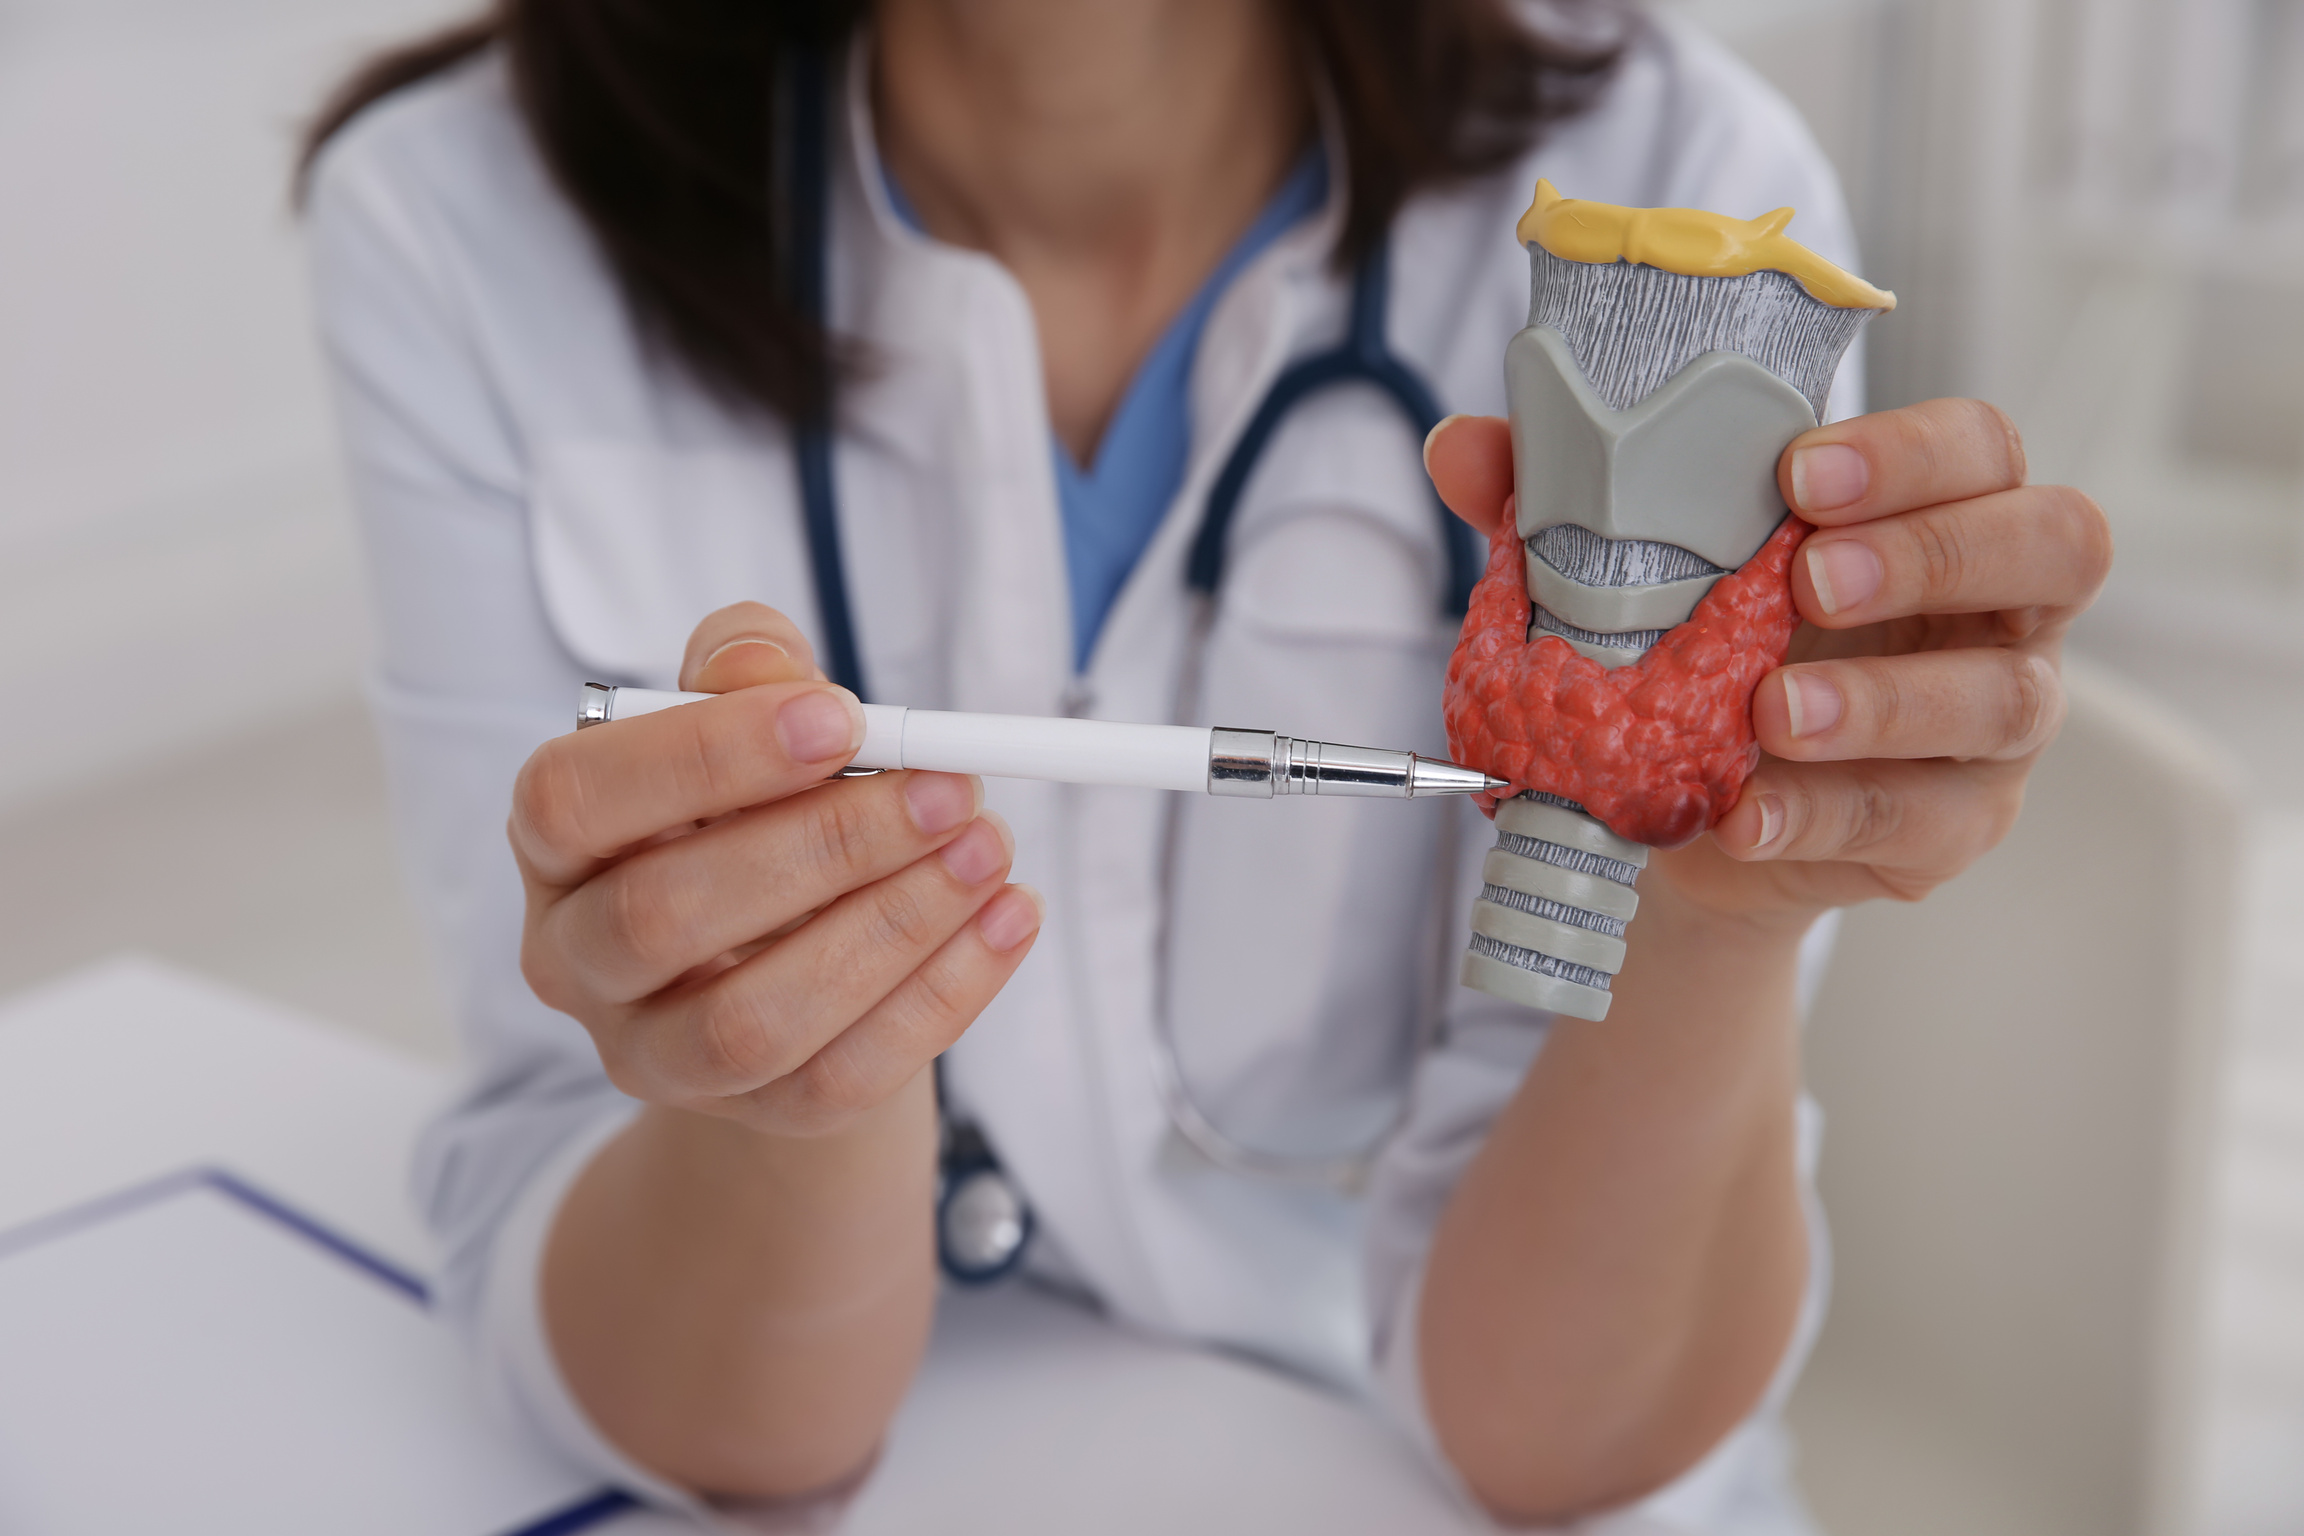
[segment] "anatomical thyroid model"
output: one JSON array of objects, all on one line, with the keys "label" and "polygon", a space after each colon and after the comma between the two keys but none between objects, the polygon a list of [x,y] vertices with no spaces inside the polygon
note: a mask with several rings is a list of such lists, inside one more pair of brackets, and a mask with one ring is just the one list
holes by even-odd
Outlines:
[{"label": "anatomical thyroid model", "polygon": [[1688,209],[1630,209],[1564,198],[1543,181],[1517,231],[1534,264],[1530,323],[1508,345],[1505,368],[1515,463],[1516,515],[1497,531],[1448,673],[1444,713],[1454,759],[1512,782],[1493,810],[1499,843],[1487,856],[1462,982],[1495,996],[1590,1020],[1605,1017],[1649,847],[1687,843],[1731,810],[1759,755],[1749,713],[1756,683],[1783,661],[1796,621],[1788,579],[1791,551],[1807,530],[1778,494],[1777,463],[1789,440],[1818,423],[1842,355],[1865,321],[1895,300],[1784,236],[1790,208],[1748,222]]}]

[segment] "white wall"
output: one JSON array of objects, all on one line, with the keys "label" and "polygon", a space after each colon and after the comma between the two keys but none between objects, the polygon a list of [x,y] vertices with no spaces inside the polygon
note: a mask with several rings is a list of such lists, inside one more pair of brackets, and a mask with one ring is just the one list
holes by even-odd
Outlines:
[{"label": "white wall", "polygon": [[361,631],[355,563],[307,321],[299,250],[284,190],[297,126],[336,74],[368,46],[432,26],[448,7],[435,0],[18,0],[0,8],[0,665],[41,700],[37,725],[0,745],[0,808],[118,770],[355,686]]},{"label": "white wall", "polygon": [[2083,485],[2107,506],[2125,557],[2116,581],[2140,606],[2197,607],[2203,591],[2287,613],[2304,589],[2304,0],[1670,0],[1723,34],[1802,107],[1850,184],[1866,245],[1866,274],[1899,292],[1900,311],[1869,330],[1874,400],[1890,405],[1945,394],[1979,394],[2009,409],[2025,432],[2036,475]]}]

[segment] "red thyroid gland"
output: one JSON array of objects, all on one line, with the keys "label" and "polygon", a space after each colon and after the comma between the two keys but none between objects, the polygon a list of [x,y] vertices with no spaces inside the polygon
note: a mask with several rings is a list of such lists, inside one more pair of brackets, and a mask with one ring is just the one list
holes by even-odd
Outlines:
[{"label": "red thyroid gland", "polygon": [[[1678,847],[1708,829],[1732,808],[1759,755],[1749,709],[1758,680],[1783,663],[1797,619],[1788,578],[1791,554],[1810,527],[1789,516],[1746,565],[1716,583],[1691,614],[1637,661],[1614,669],[1579,654],[1559,635],[1531,632],[1521,542],[1508,518],[1493,539],[1487,570],[1477,586],[1447,673],[1443,715],[1454,760],[1511,781],[1510,795],[1534,789],[1575,801],[1622,838],[1653,846]],[[1497,796],[1482,796],[1491,814]]]}]

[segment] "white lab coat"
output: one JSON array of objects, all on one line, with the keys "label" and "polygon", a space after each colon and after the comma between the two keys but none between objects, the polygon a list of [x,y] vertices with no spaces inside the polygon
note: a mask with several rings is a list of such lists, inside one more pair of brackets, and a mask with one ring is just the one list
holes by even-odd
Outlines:
[{"label": "white lab coat", "polygon": [[[605,1079],[585,1032],[532,997],[516,966],[522,899],[502,830],[515,770],[539,741],[566,730],[584,678],[670,688],[691,626],[719,605],[754,598],[816,625],[790,442],[780,426],[717,407],[637,336],[610,274],[517,124],[499,62],[488,56],[366,111],[320,160],[310,216],[320,321],[335,374],[381,639],[373,686],[409,863],[438,940],[471,1062],[471,1085],[425,1139],[416,1189],[445,1252],[441,1295],[512,1411],[609,1478],[651,1489],[583,1420],[554,1370],[536,1314],[538,1250],[568,1180],[634,1109]],[[1451,1186],[1543,1041],[1547,1019],[1453,985],[1489,825],[1465,804],[1221,800],[995,780],[986,798],[1015,828],[1015,872],[1050,898],[1037,949],[948,1058],[948,1086],[984,1126],[1040,1217],[1036,1261],[1133,1325],[1253,1352],[1372,1398],[1427,1450],[1409,1326],[1428,1235]],[[831,312],[879,361],[846,395],[835,472],[863,661],[876,698],[955,710],[1243,725],[1445,753],[1437,702],[1451,631],[1436,620],[1440,543],[1414,431],[1369,389],[1330,392],[1295,412],[1249,485],[1189,698],[1196,622],[1182,567],[1210,479],[1278,370],[1341,335],[1346,286],[1326,261],[1341,204],[1283,237],[1238,276],[1209,321],[1191,380],[1193,455],[1180,497],[1118,598],[1084,675],[1076,676],[1038,346],[1026,296],[997,262],[911,233],[888,207],[853,61],[834,161]],[[1602,103],[1506,172],[1416,198],[1395,222],[1390,339],[1454,411],[1500,413],[1502,347],[1526,319],[1528,261],[1510,233],[1540,173],[1571,195],[1625,204],[1801,210],[1794,234],[1852,264],[1850,229],[1830,169],[1791,109],[1713,42],[1669,29],[1639,46]],[[1165,1008],[1196,1096],[1235,1137],[1282,1147],[1334,1146],[1381,1126],[1408,1080],[1415,1110],[1361,1198],[1236,1177],[1205,1162],[1174,1134],[1155,1087],[1153,1018]],[[1654,1509],[1697,1530],[1797,1531],[1772,1421],[1822,1304],[1822,1232],[1806,1320],[1768,1405]]]}]

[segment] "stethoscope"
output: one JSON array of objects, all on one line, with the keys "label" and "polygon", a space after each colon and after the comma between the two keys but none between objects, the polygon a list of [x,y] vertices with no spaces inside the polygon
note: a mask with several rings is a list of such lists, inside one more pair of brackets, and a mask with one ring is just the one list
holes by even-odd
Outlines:
[{"label": "stethoscope", "polygon": [[[1354,275],[1347,335],[1339,346],[1289,365],[1274,381],[1212,484],[1188,555],[1186,584],[1211,610],[1223,582],[1229,534],[1251,473],[1289,413],[1312,395],[1343,385],[1370,385],[1384,393],[1413,425],[1420,444],[1443,416],[1431,387],[1388,346],[1389,250],[1385,239],[1362,259]],[[1035,1226],[1031,1208],[976,1125],[947,1113],[943,1130],[936,1221],[939,1262],[948,1278],[965,1285],[986,1285],[1012,1272],[1023,1260]],[[828,404],[816,417],[795,424],[797,474],[827,674],[861,698],[868,697],[841,543],[833,468],[832,412]],[[794,301],[819,327],[826,321],[829,232],[829,156],[824,69],[811,59],[793,70]],[[1340,1159],[1295,1159],[1246,1146],[1225,1135],[1192,1100],[1163,1011],[1158,1057],[1160,1087],[1172,1121],[1190,1143],[1220,1166],[1259,1177],[1334,1182],[1363,1166],[1372,1149]],[[1447,568],[1443,613],[1462,616],[1483,561],[1475,535],[1434,496]],[[938,1059],[938,1103],[945,1103]]]}]

